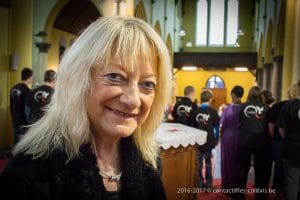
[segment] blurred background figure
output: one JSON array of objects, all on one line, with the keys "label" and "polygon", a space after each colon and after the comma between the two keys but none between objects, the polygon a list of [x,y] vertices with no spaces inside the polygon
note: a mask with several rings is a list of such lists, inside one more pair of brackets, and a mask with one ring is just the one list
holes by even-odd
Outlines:
[{"label": "blurred background figure", "polygon": [[14,141],[15,143],[19,141],[20,137],[26,132],[26,127],[24,126],[28,125],[28,124],[25,113],[25,102],[27,97],[31,90],[30,88],[29,88],[32,82],[33,71],[29,68],[24,68],[21,73],[21,82],[13,86],[10,91],[10,109],[12,117],[14,136]]},{"label": "blurred background figure", "polygon": [[[232,104],[227,106],[223,113],[220,121],[221,143],[221,170],[222,188],[226,189],[237,188],[239,187],[238,166],[236,161],[238,142],[238,137],[240,133],[240,125],[239,120],[240,122],[241,102],[241,98],[243,97],[244,91],[243,87],[237,85],[231,90]],[[239,198],[234,196],[237,193],[227,193],[234,199]]]},{"label": "blurred background figure", "polygon": [[[216,146],[217,142],[216,136],[219,133],[215,133],[215,129],[219,130],[219,117],[217,111],[213,108],[210,105],[213,99],[213,91],[206,89],[201,92],[200,97],[201,102],[200,107],[196,109],[193,113],[192,118],[192,126],[201,130],[206,131],[207,135],[206,139],[206,143],[198,147],[199,153],[199,158],[198,162],[199,164],[198,168],[199,176],[199,181],[198,185],[201,189],[205,187],[208,190],[212,191],[213,187],[212,182],[213,178],[212,171],[212,164],[211,160],[212,156],[212,149]],[[205,176],[202,174],[204,166],[202,161],[205,161]]]},{"label": "blurred background figure", "polygon": [[[255,187],[261,190],[267,190],[269,187],[269,181],[271,172],[269,167],[271,162],[270,147],[269,145],[270,141],[269,137],[266,132],[265,120],[265,116],[269,107],[263,101],[263,97],[262,90],[257,86],[253,86],[250,90],[246,102],[241,105],[241,119],[240,134],[238,140],[238,151],[237,158],[238,160],[241,185],[241,188],[246,189],[247,180],[252,158],[254,162],[255,182]],[[268,194],[260,192],[255,192],[255,199],[267,199]]]},{"label": "blurred background figure", "polygon": [[275,98],[274,100],[273,95],[271,91],[267,90],[263,90],[263,99],[264,103],[268,105],[270,108],[275,102]]},{"label": "blurred background figure", "polygon": [[191,126],[191,115],[197,108],[197,106],[194,102],[195,90],[193,86],[186,86],[184,90],[184,97],[177,101],[173,109],[172,114],[174,121],[174,122],[183,124]]},{"label": "blurred background figure", "polygon": [[[278,123],[280,113],[282,109],[282,108],[287,101],[288,100],[286,100],[275,103],[272,107],[270,107],[266,115],[266,122],[268,127],[268,131],[270,135],[270,137],[272,141],[272,156],[274,164],[274,170],[273,177],[272,188],[275,189],[275,194],[277,199],[281,199],[283,197],[284,189],[285,177],[284,172],[283,157],[282,153],[283,149],[283,139],[280,134],[279,132]],[[295,99],[297,95],[296,94],[296,83],[289,88],[287,93],[288,99],[289,100]]]},{"label": "blurred background figure", "polygon": [[25,111],[27,120],[29,124],[31,124],[35,122],[43,116],[45,112],[45,108],[50,102],[52,96],[54,92],[54,88],[56,79],[56,72],[53,70],[47,70],[44,75],[44,81],[43,85],[39,86],[31,91],[28,96],[25,103]]}]

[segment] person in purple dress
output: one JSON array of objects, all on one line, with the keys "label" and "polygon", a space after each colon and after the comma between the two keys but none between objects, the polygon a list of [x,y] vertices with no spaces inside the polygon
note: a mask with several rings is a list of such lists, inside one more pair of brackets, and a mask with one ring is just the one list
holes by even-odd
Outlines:
[{"label": "person in purple dress", "polygon": [[241,103],[241,99],[245,90],[242,87],[237,85],[231,90],[232,104],[227,106],[222,114],[220,122],[221,138],[221,170],[222,188],[229,189],[238,188],[239,180],[237,170],[238,172],[238,166],[236,163],[236,159],[238,143],[239,127],[239,122],[241,107],[240,108]]}]

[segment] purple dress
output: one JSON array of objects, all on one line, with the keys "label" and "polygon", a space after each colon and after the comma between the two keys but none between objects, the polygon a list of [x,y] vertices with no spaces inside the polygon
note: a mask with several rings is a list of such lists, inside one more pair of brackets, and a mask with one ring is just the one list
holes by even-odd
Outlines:
[{"label": "purple dress", "polygon": [[239,120],[241,108],[239,104],[231,104],[225,109],[223,113],[220,122],[221,127],[222,125],[221,151],[221,172],[222,184],[222,188],[234,188],[239,187],[238,168],[236,160],[237,150],[238,145],[239,125]]}]

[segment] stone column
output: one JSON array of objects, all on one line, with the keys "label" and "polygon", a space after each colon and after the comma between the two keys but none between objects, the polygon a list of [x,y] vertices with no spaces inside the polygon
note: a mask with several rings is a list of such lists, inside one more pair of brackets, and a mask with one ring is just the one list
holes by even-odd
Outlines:
[{"label": "stone column", "polygon": [[282,72],[283,56],[276,56],[274,57],[273,58],[273,67],[272,76],[271,74],[272,81],[271,92],[272,92],[274,97],[276,101],[280,101],[281,99],[282,81]]},{"label": "stone column", "polygon": [[270,90],[271,86],[271,73],[273,66],[273,64],[271,63],[267,63],[263,64],[263,89],[267,89]]},{"label": "stone column", "polygon": [[293,69],[292,71],[294,59],[294,45],[295,41],[294,40],[296,36],[294,35],[295,31],[295,19],[296,13],[295,15],[296,7],[296,1],[294,0],[287,0],[286,3],[286,9],[285,24],[284,49],[283,56],[284,54],[283,66],[283,70],[282,91],[281,96],[283,99],[286,98],[286,93],[288,88],[291,86],[292,82],[292,77]]},{"label": "stone column", "polygon": [[34,69],[34,78],[33,83],[34,83],[33,87],[36,85],[41,84],[43,83],[43,79],[45,70],[47,69],[48,61],[48,51],[51,45],[51,44],[44,42],[38,42],[40,43],[35,43],[35,45],[38,49],[39,50],[38,55],[38,66]]},{"label": "stone column", "polygon": [[257,68],[256,71],[256,81],[258,86],[262,88],[263,88],[263,81],[264,83],[263,78],[263,69],[261,68]]},{"label": "stone column", "polygon": [[294,59],[292,73],[292,85],[300,80],[300,37],[299,39],[300,31],[300,0],[297,0],[296,7],[295,16],[296,14],[295,23],[294,46]]}]

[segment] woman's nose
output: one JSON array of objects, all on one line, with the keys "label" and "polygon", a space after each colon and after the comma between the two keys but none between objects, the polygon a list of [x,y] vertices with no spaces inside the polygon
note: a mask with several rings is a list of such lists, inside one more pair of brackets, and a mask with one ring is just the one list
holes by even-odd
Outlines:
[{"label": "woman's nose", "polygon": [[137,84],[133,84],[126,86],[123,93],[120,97],[120,101],[124,104],[128,106],[131,110],[132,109],[139,107],[141,104],[140,93],[139,88]]}]

